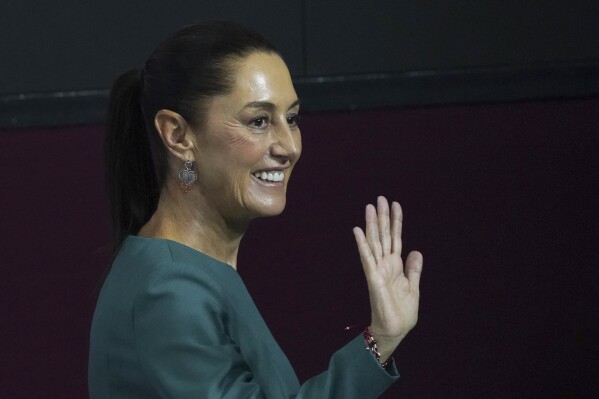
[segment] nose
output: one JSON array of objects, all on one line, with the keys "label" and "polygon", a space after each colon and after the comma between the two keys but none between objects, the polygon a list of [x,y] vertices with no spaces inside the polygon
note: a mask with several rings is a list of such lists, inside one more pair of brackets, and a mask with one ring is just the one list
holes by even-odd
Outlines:
[{"label": "nose", "polygon": [[284,123],[277,124],[273,132],[273,139],[270,150],[270,155],[275,158],[279,159],[283,164],[287,161],[295,161],[301,153],[301,134],[298,127],[292,128],[287,122],[286,118],[283,118]]}]

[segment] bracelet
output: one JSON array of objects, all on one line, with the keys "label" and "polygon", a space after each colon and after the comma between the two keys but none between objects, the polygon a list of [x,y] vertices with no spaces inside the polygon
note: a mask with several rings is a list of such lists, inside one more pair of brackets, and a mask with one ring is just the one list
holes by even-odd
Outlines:
[{"label": "bracelet", "polygon": [[390,357],[386,362],[382,363],[380,361],[381,356],[378,350],[377,346],[377,342],[368,327],[363,332],[366,343],[366,349],[370,351],[375,357],[377,361],[382,367],[386,369],[393,361],[393,357]]}]

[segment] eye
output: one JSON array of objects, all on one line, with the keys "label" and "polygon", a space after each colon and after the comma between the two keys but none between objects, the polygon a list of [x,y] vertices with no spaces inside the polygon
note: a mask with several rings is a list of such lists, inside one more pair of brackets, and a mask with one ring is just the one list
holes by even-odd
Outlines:
[{"label": "eye", "polygon": [[294,114],[287,117],[287,123],[292,127],[297,127],[300,120],[300,115],[296,114]]},{"label": "eye", "polygon": [[267,127],[269,123],[269,119],[268,117],[263,115],[253,119],[250,122],[250,126],[254,128],[261,129],[263,129]]}]

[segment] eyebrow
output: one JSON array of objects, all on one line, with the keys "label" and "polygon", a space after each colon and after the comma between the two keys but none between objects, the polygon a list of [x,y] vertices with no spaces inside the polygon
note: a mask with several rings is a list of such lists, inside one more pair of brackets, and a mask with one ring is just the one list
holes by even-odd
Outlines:
[{"label": "eyebrow", "polygon": [[[273,110],[277,107],[273,103],[266,101],[254,101],[246,104],[243,108],[264,108],[269,110]],[[288,110],[297,106],[301,103],[299,99],[296,99],[288,108]]]}]

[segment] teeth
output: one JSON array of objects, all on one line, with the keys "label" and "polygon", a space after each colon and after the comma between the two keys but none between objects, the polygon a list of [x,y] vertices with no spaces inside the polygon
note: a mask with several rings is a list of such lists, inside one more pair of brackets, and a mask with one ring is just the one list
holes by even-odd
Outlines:
[{"label": "teeth", "polygon": [[262,180],[275,182],[279,182],[284,180],[284,174],[285,173],[276,171],[270,172],[266,172],[262,171],[264,172],[258,172],[254,173],[254,176]]}]

